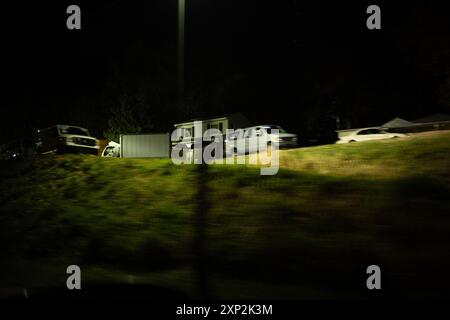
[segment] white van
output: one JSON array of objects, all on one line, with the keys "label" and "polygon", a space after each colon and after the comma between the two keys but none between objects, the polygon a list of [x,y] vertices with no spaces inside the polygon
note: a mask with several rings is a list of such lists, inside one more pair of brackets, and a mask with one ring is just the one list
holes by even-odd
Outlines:
[{"label": "white van", "polygon": [[[260,125],[242,129],[238,129],[232,134],[227,136],[225,140],[226,148],[226,155],[233,155],[258,152],[264,150],[259,150],[259,137],[265,137],[267,140],[267,144],[265,148],[273,143],[277,143],[280,148],[294,148],[298,146],[298,139],[296,135],[289,133],[281,127],[277,125]],[[278,130],[278,135],[273,135],[273,130]],[[245,149],[241,150],[243,146]]]}]

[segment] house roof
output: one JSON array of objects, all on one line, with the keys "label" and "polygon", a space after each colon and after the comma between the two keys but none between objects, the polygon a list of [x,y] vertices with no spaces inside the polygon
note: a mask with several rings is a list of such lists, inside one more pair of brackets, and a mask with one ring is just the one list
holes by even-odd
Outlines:
[{"label": "house roof", "polygon": [[381,127],[388,128],[401,128],[413,126],[416,125],[413,123],[398,117],[395,118],[389,121],[382,125],[381,126]]},{"label": "house roof", "polygon": [[411,121],[414,123],[424,123],[443,122],[450,121],[450,115],[446,114],[440,114],[436,113],[438,114],[433,114],[426,117],[425,117]]}]

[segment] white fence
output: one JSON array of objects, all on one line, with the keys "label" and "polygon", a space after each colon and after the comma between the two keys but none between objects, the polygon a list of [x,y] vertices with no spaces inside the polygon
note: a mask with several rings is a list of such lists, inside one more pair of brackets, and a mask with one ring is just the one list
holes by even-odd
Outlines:
[{"label": "white fence", "polygon": [[120,136],[121,154],[120,156],[124,158],[169,158],[171,145],[169,133],[163,133],[161,134],[128,134]]}]

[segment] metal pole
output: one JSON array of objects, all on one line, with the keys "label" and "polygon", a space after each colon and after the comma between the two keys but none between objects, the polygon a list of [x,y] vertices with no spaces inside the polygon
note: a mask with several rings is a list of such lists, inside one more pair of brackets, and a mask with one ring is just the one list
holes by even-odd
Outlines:
[{"label": "metal pole", "polygon": [[[194,228],[195,234],[193,244],[194,265],[195,275],[197,279],[199,294],[202,299],[207,299],[210,295],[206,273],[206,232],[207,224],[206,224],[208,209],[208,190],[207,186],[208,174],[207,164],[203,163],[199,165],[197,174],[198,176],[197,182],[198,190],[196,197],[197,204],[194,219]],[[179,105],[182,109],[184,106],[184,96],[185,86],[184,88],[185,66],[185,0],[178,0],[178,83]],[[203,134],[200,131],[200,136]]]},{"label": "metal pole", "polygon": [[184,67],[185,35],[185,0],[178,0],[178,91],[180,102],[183,103],[184,97]]},{"label": "metal pole", "polygon": [[198,164],[197,177],[197,183],[198,189],[196,197],[196,210],[194,218],[194,230],[195,232],[193,244],[194,268],[195,275],[198,287],[198,291],[200,299],[207,299],[211,298],[211,294],[207,277],[207,266],[206,245],[207,241],[206,237],[207,233],[207,219],[209,207],[208,194],[209,193],[207,184],[208,178],[208,169],[206,163]]}]

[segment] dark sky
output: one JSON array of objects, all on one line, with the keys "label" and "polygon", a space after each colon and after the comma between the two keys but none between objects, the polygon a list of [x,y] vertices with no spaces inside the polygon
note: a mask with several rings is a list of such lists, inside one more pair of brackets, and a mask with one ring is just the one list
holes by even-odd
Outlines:
[{"label": "dark sky", "polygon": [[[186,88],[204,90],[210,84],[232,83],[230,90],[220,102],[225,112],[242,111],[254,121],[266,122],[273,119],[293,130],[305,113],[318,113],[332,103],[354,115],[356,108],[369,108],[370,114],[353,120],[365,125],[375,125],[394,116],[401,116],[410,119],[438,111],[446,111],[440,90],[449,69],[449,21],[446,10],[436,1],[326,1],[186,0]],[[41,127],[63,122],[77,124],[89,118],[98,120],[97,132],[104,130],[102,120],[108,112],[95,104],[110,82],[117,76],[140,79],[153,76],[160,65],[176,75],[177,0],[151,0],[139,2],[117,0],[108,1],[60,1],[53,3],[46,1],[2,5],[2,50],[4,54],[2,70],[5,94],[1,108],[1,141],[18,137]],[[77,3],[82,9],[82,31],[71,31],[66,28],[66,7]],[[367,6],[374,3],[382,8],[382,30],[370,31],[365,26]]]}]

